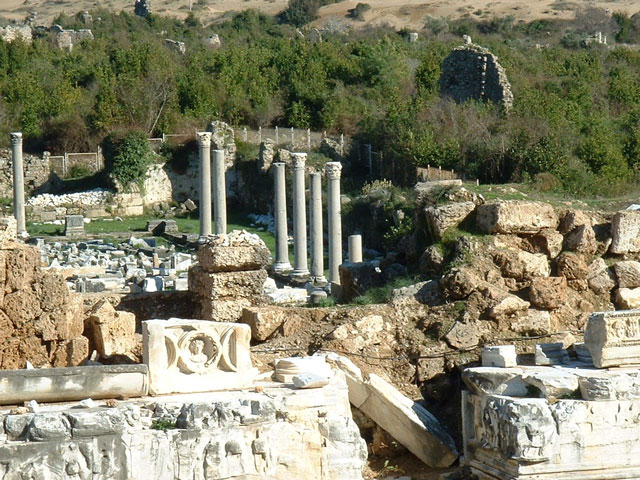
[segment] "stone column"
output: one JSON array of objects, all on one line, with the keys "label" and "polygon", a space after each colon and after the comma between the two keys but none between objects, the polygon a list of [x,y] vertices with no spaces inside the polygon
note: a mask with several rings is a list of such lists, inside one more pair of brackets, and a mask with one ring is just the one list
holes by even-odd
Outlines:
[{"label": "stone column", "polygon": [[331,283],[340,284],[339,267],[342,262],[342,247],[341,214],[340,187],[341,166],[340,162],[326,162],[325,169],[328,185],[328,230],[329,252],[329,280]]},{"label": "stone column", "polygon": [[362,252],[362,239],[361,235],[352,235],[348,237],[348,243],[349,263],[359,263],[363,261]]},{"label": "stone column", "polygon": [[17,233],[19,236],[26,233],[25,205],[24,192],[24,178],[23,163],[22,140],[22,133],[18,132],[10,133],[11,138],[12,148],[13,178],[14,187],[13,194],[14,215],[17,222]]},{"label": "stone column", "polygon": [[213,167],[214,189],[214,206],[213,204],[215,227],[215,234],[226,234],[227,230],[226,188],[225,161],[225,150],[213,150]]},{"label": "stone column", "polygon": [[293,177],[293,203],[294,226],[294,268],[292,274],[295,277],[305,277],[309,276],[307,257],[307,232],[306,211],[305,188],[305,168],[307,153],[292,153],[291,156],[294,170]]},{"label": "stone column", "polygon": [[200,173],[199,211],[200,228],[199,235],[210,235],[212,232],[211,217],[211,167],[210,156],[211,138],[212,134],[209,132],[199,132],[196,134],[199,147]]},{"label": "stone column", "polygon": [[322,286],[326,285],[327,281],[324,275],[323,227],[322,210],[322,177],[320,172],[310,173],[310,190],[311,204],[310,209],[311,241],[311,273],[312,281],[315,285]]},{"label": "stone column", "polygon": [[274,191],[275,189],[274,213],[276,240],[276,257],[273,269],[277,273],[283,274],[290,272],[292,268],[289,261],[286,200],[285,164],[281,162],[272,163],[274,174]]}]

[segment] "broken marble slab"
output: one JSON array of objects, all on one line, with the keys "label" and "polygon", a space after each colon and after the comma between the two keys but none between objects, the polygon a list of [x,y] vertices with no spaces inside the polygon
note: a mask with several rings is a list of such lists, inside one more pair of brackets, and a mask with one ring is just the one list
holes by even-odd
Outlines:
[{"label": "broken marble slab", "polygon": [[615,366],[634,365],[640,365],[640,310],[625,310],[623,311],[599,312],[593,314],[589,317],[584,337],[584,342],[592,357],[594,365],[599,368]]},{"label": "broken marble slab", "polygon": [[12,370],[0,371],[0,404],[16,404],[32,400],[40,402],[55,402],[81,400],[90,397],[94,399],[123,397],[138,397],[146,395],[148,391],[148,370],[146,365],[114,365],[112,366],[88,366],[60,368]]},{"label": "broken marble slab", "polygon": [[282,358],[275,361],[275,379],[280,382],[287,383],[292,383],[295,376],[306,373],[311,373],[328,378],[332,377],[332,372],[331,367],[327,363],[324,356],[318,355],[314,356]]},{"label": "broken marble slab", "polygon": [[358,368],[347,359],[342,360],[339,355],[332,355],[331,360],[345,375],[349,389],[349,399],[352,405],[360,410],[429,467],[442,468],[448,467],[457,459],[458,454],[454,441],[434,416],[427,410],[419,404],[406,397],[393,386],[375,374],[370,374],[367,379],[363,378]]},{"label": "broken marble slab", "polygon": [[474,393],[488,395],[492,394],[505,395],[517,397],[523,397],[527,395],[527,385],[523,379],[524,369],[520,367],[511,368],[491,367],[466,368],[462,373],[462,379],[466,386]]},{"label": "broken marble slab", "polygon": [[595,371],[580,371],[579,385],[582,398],[586,400],[595,401],[624,400],[635,400],[640,399],[640,372],[636,370],[631,370],[626,372],[608,371]]},{"label": "broken marble slab", "polygon": [[517,366],[517,357],[515,347],[514,345],[501,345],[499,346],[487,346],[483,348],[482,355],[482,366],[489,367],[513,367]]},{"label": "broken marble slab", "polygon": [[293,376],[292,380],[295,387],[302,389],[319,388],[324,386],[329,383],[329,378],[325,376],[312,373],[304,373]]},{"label": "broken marble slab", "polygon": [[529,374],[526,369],[522,380],[527,384],[538,389],[543,397],[549,399],[556,399],[566,397],[574,397],[579,387],[579,377],[574,374],[558,369],[551,368],[543,370],[539,369]]}]

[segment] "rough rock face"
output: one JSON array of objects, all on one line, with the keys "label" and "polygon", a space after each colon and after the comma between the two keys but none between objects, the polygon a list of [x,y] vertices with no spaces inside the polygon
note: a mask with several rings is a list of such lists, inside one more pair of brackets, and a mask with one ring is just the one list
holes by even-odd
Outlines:
[{"label": "rough rock face", "polygon": [[449,228],[459,225],[471,212],[475,210],[476,205],[472,202],[458,202],[436,207],[427,207],[424,212],[428,225],[430,231],[435,238],[441,238],[445,231]]},{"label": "rough rock face", "polygon": [[442,64],[442,73],[439,81],[442,94],[450,97],[458,103],[471,99],[494,103],[500,105],[507,111],[511,108],[513,101],[513,94],[504,69],[498,62],[497,57],[484,48],[473,44],[456,47],[444,60]]},{"label": "rough rock face", "polygon": [[640,211],[621,211],[616,213],[612,221],[611,230],[612,242],[610,248],[611,253],[618,254],[635,253],[640,252]]},{"label": "rough rock face", "polygon": [[531,302],[535,307],[543,309],[552,310],[558,308],[567,302],[567,285],[566,278],[562,277],[552,277],[544,278],[540,277],[532,280],[530,288],[530,293],[529,297]]},{"label": "rough rock face", "polygon": [[199,249],[198,254],[199,264],[189,268],[189,290],[194,293],[201,307],[200,318],[225,322],[239,322],[243,309],[261,303],[264,283],[267,277],[265,268],[270,259],[270,252],[264,243],[258,236],[242,231],[234,231],[226,235],[211,235]]},{"label": "rough rock face", "polygon": [[546,228],[556,229],[558,222],[558,216],[551,205],[539,202],[515,201],[498,201],[477,206],[477,226],[483,233],[524,234],[535,234]]},{"label": "rough rock face", "polygon": [[71,294],[62,276],[52,272],[44,272],[40,270],[40,255],[37,249],[31,246],[7,242],[0,252],[0,339],[0,367],[4,369],[24,368],[27,360],[37,367],[77,365],[88,356],[88,340],[83,336],[83,313],[81,297]]},{"label": "rough rock face", "polygon": [[85,333],[91,341],[94,349],[103,357],[110,357],[116,355],[127,356],[132,362],[139,362],[142,358],[142,339],[140,334],[136,334],[136,318],[133,313],[122,311],[116,311],[109,301],[102,299],[92,309],[85,323]]}]

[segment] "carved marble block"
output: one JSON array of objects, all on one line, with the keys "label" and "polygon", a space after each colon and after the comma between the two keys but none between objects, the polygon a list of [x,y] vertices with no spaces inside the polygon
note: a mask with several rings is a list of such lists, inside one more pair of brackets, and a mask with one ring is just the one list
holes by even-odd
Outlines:
[{"label": "carved marble block", "polygon": [[625,311],[601,312],[592,314],[588,321],[584,336],[585,344],[591,354],[594,365],[599,368],[627,365],[640,365],[640,310],[627,310]]},{"label": "carved marble block", "polygon": [[252,387],[257,371],[251,364],[249,345],[251,333],[249,325],[230,323],[222,323],[200,320],[169,319],[143,321],[143,359],[149,370],[149,393],[154,394],[183,393],[239,389]]}]

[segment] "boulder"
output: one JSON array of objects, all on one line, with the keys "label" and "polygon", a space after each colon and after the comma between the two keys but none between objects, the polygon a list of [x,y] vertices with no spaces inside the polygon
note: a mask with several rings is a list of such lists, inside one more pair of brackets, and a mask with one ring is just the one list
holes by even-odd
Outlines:
[{"label": "boulder", "polygon": [[633,288],[640,287],[640,262],[636,261],[622,261],[615,264],[613,268],[617,281],[618,288]]},{"label": "boulder", "polygon": [[538,277],[532,279],[529,292],[529,300],[534,307],[548,310],[552,310],[558,308],[567,302],[567,283],[565,277]]},{"label": "boulder", "polygon": [[133,360],[139,360],[141,352],[141,339],[140,335],[135,333],[136,329],[136,319],[133,313],[115,310],[111,303],[106,300],[100,300],[92,309],[87,320],[90,328],[90,337],[95,348],[102,357],[110,357],[116,355],[122,355],[127,356]]},{"label": "boulder", "polygon": [[464,266],[453,270],[440,278],[440,286],[443,291],[443,293],[453,299],[463,299],[467,297],[485,283],[472,268]]},{"label": "boulder", "polygon": [[518,201],[504,201],[500,200],[478,206],[476,212],[476,223],[479,230],[488,234],[496,233],[513,234],[535,234],[546,228],[556,229],[558,222],[558,217],[552,205],[540,202]]},{"label": "boulder", "polygon": [[466,349],[475,347],[479,344],[481,335],[475,325],[470,323],[468,324],[456,322],[451,330],[444,337],[446,341],[452,348],[461,349]]},{"label": "boulder", "polygon": [[556,262],[557,274],[564,277],[568,280],[584,280],[588,277],[589,269],[581,256],[568,252],[564,252],[557,258]]},{"label": "boulder", "polygon": [[503,293],[501,296],[488,311],[488,317],[495,320],[506,319],[510,317],[519,316],[528,310],[530,303],[514,295],[506,293]]},{"label": "boulder", "polygon": [[250,326],[252,339],[261,342],[266,340],[272,335],[292,316],[286,308],[268,306],[270,307],[249,307],[243,309],[242,314],[241,323],[245,323]]},{"label": "boulder", "polygon": [[433,237],[439,239],[447,229],[457,226],[461,223],[474,211],[476,207],[475,203],[469,201],[463,202],[450,203],[435,207],[428,207],[424,209],[424,212],[428,227]]},{"label": "boulder", "polygon": [[532,253],[542,253],[552,259],[557,257],[561,252],[564,239],[563,235],[552,229],[542,229],[537,233],[526,238],[527,242],[530,246]]},{"label": "boulder", "polygon": [[427,247],[421,256],[419,262],[419,269],[421,273],[428,274],[432,274],[440,272],[444,264],[444,257],[442,249],[435,245]]},{"label": "boulder", "polygon": [[625,310],[636,309],[640,308],[640,288],[618,288],[615,294],[616,306],[618,309]]},{"label": "boulder", "polygon": [[523,315],[519,315],[512,319],[509,328],[511,330],[522,335],[548,335],[551,331],[551,314],[547,311],[530,309]]},{"label": "boulder", "polygon": [[567,250],[590,255],[594,254],[598,247],[594,230],[590,225],[581,225],[565,235],[564,240],[564,249]]},{"label": "boulder", "polygon": [[534,254],[521,250],[502,250],[496,252],[493,256],[494,261],[501,270],[504,277],[513,278],[520,281],[530,280],[535,277],[548,277],[550,273],[550,267],[546,256],[542,254]]},{"label": "boulder", "polygon": [[611,232],[612,242],[610,248],[611,253],[620,254],[635,253],[640,252],[640,211],[632,210],[624,210],[616,213],[612,219]]},{"label": "boulder", "polygon": [[589,286],[593,292],[599,295],[608,295],[616,285],[616,277],[612,268],[609,268],[603,258],[597,258],[588,267],[589,271],[587,281]]}]

